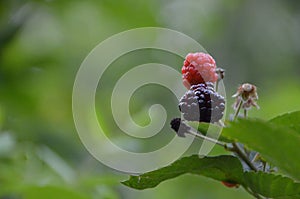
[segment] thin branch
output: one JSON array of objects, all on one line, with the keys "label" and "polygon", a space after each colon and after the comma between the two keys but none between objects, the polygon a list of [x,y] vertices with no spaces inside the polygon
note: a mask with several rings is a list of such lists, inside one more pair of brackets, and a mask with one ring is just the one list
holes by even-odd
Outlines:
[{"label": "thin branch", "polygon": [[218,92],[219,82],[221,80],[217,80],[215,87],[215,91]]},{"label": "thin branch", "polygon": [[171,124],[171,128],[175,131],[177,135],[181,137],[185,137],[185,134],[189,134],[201,139],[206,140],[210,142],[214,143],[221,146],[225,148],[227,147],[228,143],[222,142],[210,137],[206,136],[199,131],[188,125],[179,118],[175,118],[169,123]]},{"label": "thin branch", "polygon": [[214,143],[221,146],[225,148],[227,147],[227,144],[224,142],[219,141],[213,138],[203,135],[202,133],[191,127],[190,128],[186,133],[187,133],[201,139],[206,140],[210,142]]},{"label": "thin branch", "polygon": [[247,118],[247,109],[244,109],[244,118]]},{"label": "thin branch", "polygon": [[243,103],[243,100],[241,99],[238,105],[238,108],[237,108],[235,113],[234,116],[233,120],[237,120],[235,119],[237,118],[240,111],[241,107]]},{"label": "thin branch", "polygon": [[232,151],[236,153],[251,169],[255,171],[258,171],[256,167],[253,164],[248,158],[246,154],[242,151],[236,142],[233,142],[232,144],[233,146]]},{"label": "thin branch", "polygon": [[263,199],[263,197],[262,197],[256,193],[254,192],[248,187],[242,185],[245,190],[251,195],[258,199]]}]

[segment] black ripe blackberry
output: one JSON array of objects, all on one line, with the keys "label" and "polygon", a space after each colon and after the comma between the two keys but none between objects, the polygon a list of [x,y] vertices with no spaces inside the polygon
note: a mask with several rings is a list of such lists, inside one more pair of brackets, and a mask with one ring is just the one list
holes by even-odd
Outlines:
[{"label": "black ripe blackberry", "polygon": [[180,99],[179,108],[183,114],[183,118],[189,121],[209,122],[216,122],[220,120],[223,116],[224,111],[225,107],[225,101],[223,96],[214,91],[213,84],[209,82],[205,84],[199,84],[191,86],[190,90],[186,92],[184,96]]}]

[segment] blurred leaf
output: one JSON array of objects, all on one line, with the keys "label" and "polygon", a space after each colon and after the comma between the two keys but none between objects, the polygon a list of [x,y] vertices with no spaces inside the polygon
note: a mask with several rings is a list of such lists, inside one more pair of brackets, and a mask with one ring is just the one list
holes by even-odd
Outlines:
[{"label": "blurred leaf", "polygon": [[292,180],[290,178],[284,177],[281,176],[268,173],[258,172],[259,173],[250,172],[246,172],[244,175],[246,184],[251,190],[264,196],[279,199],[295,199],[300,198],[300,183],[296,183]]},{"label": "blurred leaf", "polygon": [[268,161],[276,166],[277,166],[298,180],[300,179],[300,160],[299,155],[300,137],[298,133],[291,129],[278,126],[259,120],[247,120],[241,119],[236,122],[230,123],[229,127],[223,129],[223,135],[229,138],[234,141],[237,141],[243,143],[252,149],[257,151]]},{"label": "blurred leaf", "polygon": [[120,180],[120,176],[116,175],[108,175],[102,174],[100,175],[94,174],[90,176],[91,175],[86,174],[83,178],[80,179],[82,185],[86,186],[87,187],[94,187],[100,185],[106,185],[113,186],[118,185]]},{"label": "blurred leaf", "polygon": [[125,185],[137,189],[143,189],[152,188],[156,186],[162,182],[166,180],[174,178],[183,174],[188,173],[200,175],[212,178],[216,180],[232,182],[232,183],[241,181],[243,173],[243,170],[240,161],[236,158],[232,156],[224,156],[226,155],[215,157],[205,157],[201,158],[197,155],[191,155],[193,156],[183,158],[176,161],[169,166],[137,176],[131,176],[129,180],[122,182]]},{"label": "blurred leaf", "polygon": [[14,149],[15,145],[15,139],[10,133],[6,132],[7,133],[1,133],[0,136],[0,157],[7,156],[9,156],[11,151]]},{"label": "blurred leaf", "polygon": [[43,187],[33,186],[25,189],[23,194],[22,194],[24,199],[42,198],[45,199],[54,199],[52,198],[59,199],[87,199],[89,198],[80,193],[75,191],[75,189],[71,190],[65,187],[45,186]]},{"label": "blurred leaf", "polygon": [[270,123],[273,124],[279,125],[292,128],[300,134],[300,111],[294,111],[296,112],[292,112],[281,115],[274,118],[270,120]]},{"label": "blurred leaf", "polygon": [[14,13],[13,14],[13,20],[11,20],[9,24],[8,22],[5,27],[1,27],[0,36],[0,53],[2,50],[5,46],[6,45],[10,43],[20,30],[25,24],[30,17],[31,13],[32,15],[33,8],[33,4],[29,3],[25,3],[24,5],[20,5],[19,9]]},{"label": "blurred leaf", "polygon": [[94,198],[105,199],[118,199],[119,197],[117,193],[116,193],[112,187],[106,186],[97,186],[96,188],[96,192],[98,195],[99,196]]},{"label": "blurred leaf", "polygon": [[69,166],[67,162],[57,154],[49,148],[45,146],[44,145],[38,152],[38,154],[41,160],[42,160],[51,168],[61,176],[66,182],[71,183],[76,179],[76,175],[74,170],[73,170],[71,166]]}]

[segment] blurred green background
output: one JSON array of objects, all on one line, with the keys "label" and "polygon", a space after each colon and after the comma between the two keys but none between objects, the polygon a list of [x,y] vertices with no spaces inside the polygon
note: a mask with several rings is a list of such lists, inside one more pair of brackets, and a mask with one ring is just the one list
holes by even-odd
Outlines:
[{"label": "blurred green background", "polygon": [[[112,35],[132,28],[154,26],[169,28],[185,33],[199,42],[216,60],[218,65],[226,70],[225,87],[226,85],[228,113],[233,102],[230,97],[241,83],[248,82],[255,84],[258,88],[260,110],[250,110],[250,116],[268,119],[285,112],[300,109],[300,38],[300,2],[293,0],[264,0],[260,1],[232,0],[169,0],[161,1],[107,0],[95,1],[37,0],[33,1],[17,0],[1,0],[0,5],[0,189],[0,199],[29,198],[93,198],[97,199],[138,198],[201,198],[205,199],[228,198],[251,198],[243,190],[226,188],[218,182],[201,177],[186,175],[164,183],[153,189],[142,191],[138,191],[122,186],[119,182],[128,178],[126,174],[119,173],[101,164],[90,155],[81,143],[74,126],[72,115],[72,90],[74,79],[82,61],[97,44]],[[169,53],[148,49],[127,54],[114,62],[101,81],[104,86],[96,92],[107,95],[107,100],[97,102],[96,106],[99,111],[99,117],[107,132],[124,148],[148,150],[160,148],[174,136],[167,123],[163,130],[162,140],[155,139],[148,141],[130,141],[122,136],[111,116],[110,97],[114,84],[122,74],[136,65],[151,62],[166,63],[180,72],[183,59]],[[148,85],[139,89],[132,98],[130,109],[133,119],[138,123],[144,125],[150,122],[147,112],[150,105],[157,103],[164,105],[168,113],[168,120],[179,115],[176,98],[166,89],[156,85]],[[216,148],[211,154],[222,153],[221,149]]]}]

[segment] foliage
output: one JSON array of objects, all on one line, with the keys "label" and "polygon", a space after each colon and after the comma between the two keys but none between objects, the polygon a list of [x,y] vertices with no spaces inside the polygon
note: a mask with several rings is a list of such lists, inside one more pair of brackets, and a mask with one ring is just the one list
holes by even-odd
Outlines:
[{"label": "foliage", "polygon": [[222,131],[222,136],[229,138],[233,142],[237,141],[242,143],[251,149],[258,151],[262,157],[277,167],[290,177],[283,177],[277,173],[264,171],[255,172],[244,171],[241,163],[239,159],[233,156],[200,157],[196,155],[186,157],[176,161],[169,166],[147,173],[137,176],[131,176],[129,180],[122,182],[126,185],[138,189],[144,189],[154,187],[164,181],[178,176],[187,173],[195,174],[205,176],[220,181],[239,184],[262,196],[274,198],[300,198],[300,183],[295,182],[300,180],[299,167],[300,169],[300,161],[297,148],[300,144],[299,127],[299,121],[300,111],[296,112],[288,113],[277,117],[269,121],[256,120],[250,119],[240,119],[236,122],[232,122]]}]

